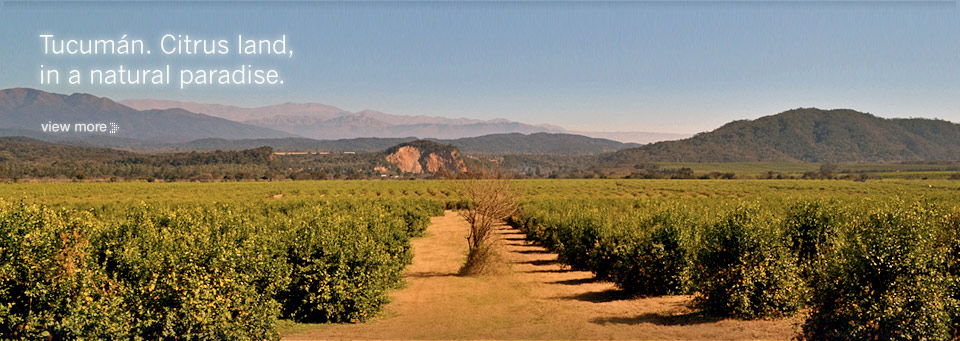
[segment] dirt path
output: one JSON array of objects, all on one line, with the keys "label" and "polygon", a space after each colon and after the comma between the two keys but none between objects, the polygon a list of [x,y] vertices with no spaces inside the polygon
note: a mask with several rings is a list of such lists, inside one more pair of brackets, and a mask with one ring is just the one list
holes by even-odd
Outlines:
[{"label": "dirt path", "polygon": [[557,256],[540,247],[529,245],[518,231],[506,226],[498,229],[505,260],[510,268],[505,274],[482,278],[459,278],[456,274],[465,257],[467,224],[456,213],[448,211],[445,216],[433,218],[427,237],[414,240],[415,258],[406,275],[406,288],[391,293],[392,301],[378,318],[363,324],[332,324],[311,326],[310,330],[283,337],[291,340],[314,339],[788,339],[795,334],[797,320],[759,321],[720,320],[701,317],[687,307],[691,297],[684,296],[632,299],[624,297],[609,283],[592,281],[592,273],[565,269],[555,261]]}]

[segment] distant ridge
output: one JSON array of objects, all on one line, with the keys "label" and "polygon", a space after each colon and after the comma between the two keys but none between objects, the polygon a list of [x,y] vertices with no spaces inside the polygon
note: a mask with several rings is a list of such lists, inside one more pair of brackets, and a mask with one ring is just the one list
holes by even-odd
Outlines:
[{"label": "distant ridge", "polygon": [[[21,88],[0,90],[0,129],[42,132],[41,125],[49,122],[69,124],[82,123],[115,123],[120,127],[116,134],[110,134],[109,137],[133,138],[144,141],[161,142],[183,142],[201,138],[277,138],[293,136],[291,134],[262,127],[249,125],[206,115],[197,114],[180,109],[154,110],[137,110],[108,99],[88,94],[77,93],[70,95],[55,94],[33,89]],[[56,134],[63,138],[74,136],[80,137],[94,135],[89,133],[71,133]]]},{"label": "distant ridge", "polygon": [[[282,152],[377,152],[396,145],[418,140],[414,137],[392,138],[362,138],[331,140],[319,140],[303,138],[253,139],[238,139],[208,138],[179,143],[153,143],[132,139],[106,136],[64,137],[30,131],[0,129],[0,136],[24,136],[39,140],[67,145],[103,147],[125,150],[155,152],[178,151],[246,150],[266,146]],[[609,140],[591,138],[578,135],[541,133],[529,134],[510,133],[458,139],[434,139],[434,141],[455,146],[467,154],[506,155],[560,155],[565,156],[594,155],[639,146],[636,144],[627,144]]]},{"label": "distant ridge", "polygon": [[647,143],[684,138],[691,135],[683,134],[639,132],[598,132],[570,131],[558,126],[547,124],[534,125],[502,119],[481,120],[462,118],[450,118],[421,115],[411,116],[390,114],[373,110],[352,112],[333,106],[316,103],[288,103],[252,108],[248,108],[226,105],[150,99],[127,99],[119,102],[139,110],[180,108],[190,111],[287,132],[293,134],[314,139],[329,140],[363,137],[398,138],[414,136],[419,138],[452,139],[498,134],[521,133],[526,135],[540,132],[574,134],[629,143]]},{"label": "distant ridge", "polygon": [[489,154],[512,155],[520,154],[537,155],[594,155],[639,146],[633,143],[623,143],[611,140],[594,138],[579,135],[567,134],[537,133],[528,134],[512,133],[508,134],[496,134],[450,140],[440,140],[440,142],[458,147],[462,152],[470,154]]},{"label": "distant ridge", "polygon": [[693,134],[666,133],[648,132],[625,131],[607,132],[582,131],[571,131],[568,133],[580,135],[594,138],[612,140],[625,143],[646,144],[664,141],[678,140],[691,137]]},{"label": "distant ridge", "polygon": [[414,136],[422,138],[447,139],[478,136],[501,133],[509,133],[566,132],[562,128],[548,125],[531,125],[502,119],[480,120],[461,118],[447,118],[421,115],[415,116],[394,115],[372,110],[365,110],[354,113],[332,106],[315,103],[288,103],[252,108],[246,108],[226,105],[146,99],[128,99],[120,102],[126,105],[143,110],[154,109],[174,109],[179,108],[248,124],[274,129],[309,138],[329,140],[365,137],[396,138]]},{"label": "distant ridge", "polygon": [[602,155],[600,164],[606,167],[625,166],[641,162],[743,162],[766,161],[845,162],[891,162],[933,160],[960,160],[960,125],[946,121],[920,118],[902,119],[886,119],[848,109],[824,110],[813,108],[800,108],[753,120],[733,121],[713,131],[699,134],[684,140],[661,142]]},{"label": "distant ridge", "polygon": [[[531,134],[509,133],[454,139],[425,139],[456,147],[462,152],[468,154],[511,155],[562,155],[566,156],[593,155],[639,146],[636,144],[622,143],[615,141],[568,134],[538,133]],[[331,140],[317,140],[301,138],[242,140],[207,139],[193,141],[173,146],[166,146],[182,150],[238,150],[269,146],[279,151],[317,151],[342,152],[346,151],[365,152],[380,151],[393,146],[417,140],[414,136],[401,138],[362,138]]]}]

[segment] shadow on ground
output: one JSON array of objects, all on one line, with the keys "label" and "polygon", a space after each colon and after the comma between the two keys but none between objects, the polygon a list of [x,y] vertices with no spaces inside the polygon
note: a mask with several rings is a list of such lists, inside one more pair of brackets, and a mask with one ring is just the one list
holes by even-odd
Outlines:
[{"label": "shadow on ground", "polygon": [[543,260],[531,260],[519,262],[516,262],[516,264],[530,264],[536,266],[544,266],[548,265],[557,264],[557,260],[555,259],[547,259]]},{"label": "shadow on ground", "polygon": [[551,254],[551,252],[546,250],[538,249],[534,249],[536,250],[527,250],[513,251],[520,254]]},{"label": "shadow on ground", "polygon": [[634,317],[618,317],[598,318],[591,320],[592,323],[604,325],[607,324],[615,324],[636,325],[646,323],[663,326],[675,326],[700,324],[717,322],[724,318],[707,314],[701,311],[677,315],[672,315],[653,313],[642,314]]},{"label": "shadow on ground", "polygon": [[601,303],[632,299],[636,297],[618,289],[610,289],[606,290],[593,292],[588,292],[566,297],[561,297],[561,299],[574,300],[597,303]]},{"label": "shadow on ground", "polygon": [[588,277],[590,278],[571,279],[567,280],[563,280],[548,282],[550,284],[554,284],[571,285],[575,286],[584,284],[595,283],[600,281],[594,277]]},{"label": "shadow on ground", "polygon": [[459,275],[456,273],[439,272],[433,271],[429,271],[427,272],[412,272],[406,275],[413,278],[424,278],[445,277],[453,277]]},{"label": "shadow on ground", "polygon": [[573,272],[577,270],[567,269],[539,269],[535,270],[525,271],[525,273],[564,273]]}]

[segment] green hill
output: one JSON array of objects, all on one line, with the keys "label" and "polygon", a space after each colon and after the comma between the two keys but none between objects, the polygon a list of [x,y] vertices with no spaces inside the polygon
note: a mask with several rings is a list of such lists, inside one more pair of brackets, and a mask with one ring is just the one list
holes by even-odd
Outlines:
[{"label": "green hill", "polygon": [[710,132],[700,134],[684,140],[661,142],[602,155],[599,164],[605,168],[625,166],[642,162],[818,162],[892,162],[960,159],[960,125],[941,120],[921,119],[886,119],[847,109],[825,110],[813,108],[801,108],[753,120],[734,121]]}]

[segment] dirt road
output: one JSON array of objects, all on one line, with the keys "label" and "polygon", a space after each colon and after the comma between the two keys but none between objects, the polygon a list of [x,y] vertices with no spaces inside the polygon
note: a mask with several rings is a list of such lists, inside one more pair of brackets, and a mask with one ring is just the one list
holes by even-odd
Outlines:
[{"label": "dirt road", "polygon": [[690,296],[675,296],[652,298],[628,298],[618,292],[612,284],[593,281],[591,273],[566,269],[556,262],[556,256],[540,247],[529,245],[518,231],[506,226],[498,228],[504,260],[509,268],[501,275],[478,278],[458,277],[456,273],[465,258],[467,223],[454,212],[448,211],[445,216],[433,218],[427,236],[413,241],[415,257],[406,274],[406,287],[391,294],[392,301],[378,318],[362,324],[330,324],[310,326],[300,333],[283,335],[284,339],[295,340],[314,339],[788,339],[795,335],[798,320],[744,321],[703,317],[689,308]]}]

